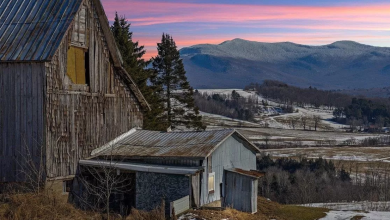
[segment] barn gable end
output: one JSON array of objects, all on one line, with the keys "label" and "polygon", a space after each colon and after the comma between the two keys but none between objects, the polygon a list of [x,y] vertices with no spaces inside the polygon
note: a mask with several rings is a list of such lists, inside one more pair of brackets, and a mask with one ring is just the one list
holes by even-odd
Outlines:
[{"label": "barn gable end", "polygon": [[[135,94],[125,83],[119,74],[118,68],[116,68],[109,50],[107,40],[102,28],[96,8],[95,0],[84,0],[73,22],[50,63],[46,63],[47,85],[46,107],[47,111],[46,143],[47,147],[46,154],[49,173],[49,177],[53,177],[73,175],[76,171],[79,159],[90,156],[91,151],[134,127],[142,127],[142,107]],[[73,48],[82,52],[83,63],[90,68],[86,72],[87,83],[78,85],[69,75],[69,54]],[[55,124],[60,121],[61,125]]]}]

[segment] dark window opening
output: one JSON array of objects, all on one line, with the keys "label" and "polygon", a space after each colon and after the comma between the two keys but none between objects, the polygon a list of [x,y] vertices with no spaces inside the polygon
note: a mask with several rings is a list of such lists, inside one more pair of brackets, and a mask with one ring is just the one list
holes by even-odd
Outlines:
[{"label": "dark window opening", "polygon": [[89,87],[90,83],[90,69],[89,56],[89,52],[87,52],[89,51],[85,52],[85,71],[86,83]]}]

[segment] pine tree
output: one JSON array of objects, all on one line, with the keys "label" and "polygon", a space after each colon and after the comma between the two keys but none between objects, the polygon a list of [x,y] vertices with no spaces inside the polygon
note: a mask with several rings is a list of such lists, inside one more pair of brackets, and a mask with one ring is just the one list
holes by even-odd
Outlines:
[{"label": "pine tree", "polygon": [[151,107],[151,110],[144,113],[144,124],[143,128],[149,130],[166,130],[167,125],[158,117],[164,112],[162,104],[159,100],[158,91],[159,93],[158,86],[148,85],[148,81],[153,70],[147,68],[151,61],[146,61],[142,58],[146,52],[143,46],[139,46],[139,43],[133,41],[133,34],[130,30],[130,25],[124,16],[120,17],[116,13],[114,24],[110,27],[122,56],[124,68],[125,68],[135,82],[147,101]]},{"label": "pine tree", "polygon": [[151,83],[159,90],[160,96],[160,102],[162,102],[164,107],[164,113],[162,120],[173,129],[178,129],[179,126],[183,126],[197,130],[204,130],[205,126],[202,124],[198,109],[195,105],[194,98],[193,99],[194,92],[187,79],[183,63],[176,45],[172,37],[167,34],[163,34],[161,42],[157,44],[158,54],[153,60],[153,66],[154,72],[151,78]]}]

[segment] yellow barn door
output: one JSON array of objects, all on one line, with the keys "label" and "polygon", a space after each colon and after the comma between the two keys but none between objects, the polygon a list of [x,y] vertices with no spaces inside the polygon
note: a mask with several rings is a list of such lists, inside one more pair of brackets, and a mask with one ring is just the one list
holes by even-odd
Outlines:
[{"label": "yellow barn door", "polygon": [[78,84],[86,84],[86,79],[85,58],[85,54],[84,49],[71,46],[68,51],[67,62],[67,75],[69,76],[73,83]]}]

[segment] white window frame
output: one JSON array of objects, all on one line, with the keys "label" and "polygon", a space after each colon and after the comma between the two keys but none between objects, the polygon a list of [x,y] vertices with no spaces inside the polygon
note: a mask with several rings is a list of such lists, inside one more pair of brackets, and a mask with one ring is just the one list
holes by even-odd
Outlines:
[{"label": "white window frame", "polygon": [[[216,181],[215,176],[215,172],[211,172],[213,173],[209,173],[208,176],[208,192],[210,193],[214,193],[215,191],[215,185]],[[210,191],[209,181],[211,176],[212,178],[213,176],[213,187]]]}]

